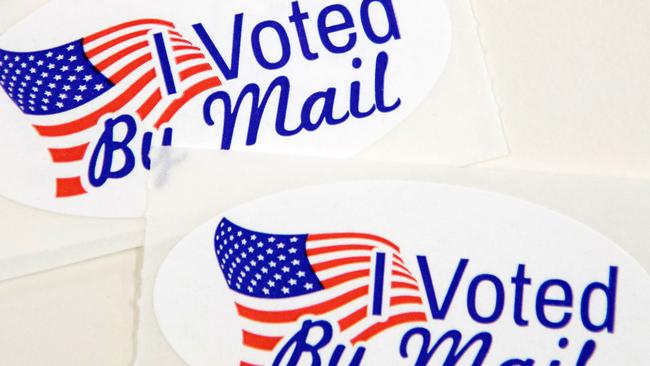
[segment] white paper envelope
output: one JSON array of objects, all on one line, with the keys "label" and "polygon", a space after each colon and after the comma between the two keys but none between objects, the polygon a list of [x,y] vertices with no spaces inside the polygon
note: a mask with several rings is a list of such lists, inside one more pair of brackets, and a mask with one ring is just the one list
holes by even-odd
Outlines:
[{"label": "white paper envelope", "polygon": [[[150,182],[139,319],[137,365],[272,364],[276,362],[312,362],[315,356],[325,363],[337,360],[345,364],[441,364],[450,351],[463,364],[519,364],[529,362],[593,365],[642,365],[648,352],[640,340],[650,327],[647,313],[650,259],[650,218],[645,213],[650,204],[650,184],[640,180],[552,175],[417,165],[268,157],[212,151],[171,149],[161,151]],[[451,346],[434,348],[438,340]]]}]

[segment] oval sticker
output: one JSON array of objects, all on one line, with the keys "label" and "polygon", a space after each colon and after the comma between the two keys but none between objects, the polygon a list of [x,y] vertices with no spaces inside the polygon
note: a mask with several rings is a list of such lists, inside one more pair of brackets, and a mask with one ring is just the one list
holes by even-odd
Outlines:
[{"label": "oval sticker", "polygon": [[280,193],[225,211],[188,235],[170,252],[159,271],[154,290],[154,310],[163,334],[180,356],[190,365],[450,365],[552,366],[643,365],[649,352],[643,341],[650,326],[650,279],[641,266],[607,238],[580,223],[544,208],[505,196],[457,186],[422,183],[378,181],[322,185]]},{"label": "oval sticker", "polygon": [[[0,38],[0,107],[4,114],[0,126],[0,152],[3,174],[0,191],[3,195],[32,206],[65,213],[110,217],[141,216],[144,206],[143,183],[150,165],[149,151],[152,145],[197,147],[339,157],[353,156],[396,126],[424,99],[442,72],[450,50],[451,24],[444,0],[396,2],[392,0],[284,1],[192,1],[179,8],[177,1],[135,2],[122,0],[96,3],[55,0]],[[74,6],[75,12],[61,11]]]}]

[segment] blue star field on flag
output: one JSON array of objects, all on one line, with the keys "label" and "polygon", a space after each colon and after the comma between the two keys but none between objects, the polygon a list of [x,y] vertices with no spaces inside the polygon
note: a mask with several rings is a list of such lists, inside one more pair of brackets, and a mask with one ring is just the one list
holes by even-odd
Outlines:
[{"label": "blue star field on flag", "polygon": [[84,52],[82,40],[78,40],[52,49],[33,52],[11,52],[0,50],[0,84],[11,98],[24,113],[35,115],[49,115],[71,110],[94,99],[113,87],[113,83],[102,74],[96,70],[95,66],[88,60]]},{"label": "blue star field on flag", "polygon": [[215,248],[219,263],[230,289],[246,295],[262,298],[284,298],[303,295],[323,289],[322,284],[312,269],[306,254],[306,245],[307,235],[287,235],[267,234],[248,230],[234,224],[228,220],[224,218],[215,234]]}]

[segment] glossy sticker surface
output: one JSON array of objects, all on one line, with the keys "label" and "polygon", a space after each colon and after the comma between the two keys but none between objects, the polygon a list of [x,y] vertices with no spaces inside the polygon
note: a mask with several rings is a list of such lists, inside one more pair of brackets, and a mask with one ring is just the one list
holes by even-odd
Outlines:
[{"label": "glossy sticker surface", "polygon": [[22,203],[59,212],[92,216],[117,217],[140,216],[144,206],[143,183],[150,165],[149,151],[152,145],[178,146],[339,157],[351,157],[398,125],[423,99],[433,87],[446,64],[451,43],[451,22],[443,0],[423,1],[366,0],[360,1],[185,1],[181,7],[176,1],[94,1],[54,0],[0,37],[0,168],[6,178],[0,184],[0,193]]},{"label": "glossy sticker surface", "polygon": [[542,207],[505,196],[456,186],[421,183],[377,181],[315,186],[277,194],[241,205],[217,216],[182,239],[160,267],[154,291],[154,310],[163,334],[179,355],[190,365],[208,365],[219,362],[225,365],[442,365],[642,365],[649,354],[643,342],[650,326],[650,279],[645,271],[614,243],[580,223]]}]

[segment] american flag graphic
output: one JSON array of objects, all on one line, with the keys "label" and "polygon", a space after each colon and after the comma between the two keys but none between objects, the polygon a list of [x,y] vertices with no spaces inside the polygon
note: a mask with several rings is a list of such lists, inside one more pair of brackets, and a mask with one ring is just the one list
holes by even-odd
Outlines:
[{"label": "american flag graphic", "polygon": [[229,288],[235,292],[236,308],[243,326],[242,335],[244,350],[240,365],[245,366],[270,364],[284,338],[293,335],[297,329],[296,325],[301,317],[308,315],[327,320],[338,327],[338,334],[351,345],[369,340],[387,329],[401,324],[427,321],[417,280],[402,259],[397,245],[379,236],[360,233],[337,233],[292,235],[263,233],[245,229],[224,218],[216,229],[214,243],[217,259]]},{"label": "american flag graphic", "polygon": [[89,168],[82,164],[92,142],[102,132],[95,129],[105,117],[115,113],[128,113],[145,123],[144,128],[158,129],[175,115],[181,107],[198,94],[221,85],[221,81],[199,48],[176,31],[173,23],[157,19],[141,19],[117,25],[75,41],[50,49],[32,52],[13,52],[0,49],[0,85],[23,113],[26,120],[46,142],[52,162],[57,165],[56,197],[75,196],[88,193],[81,180]]}]

